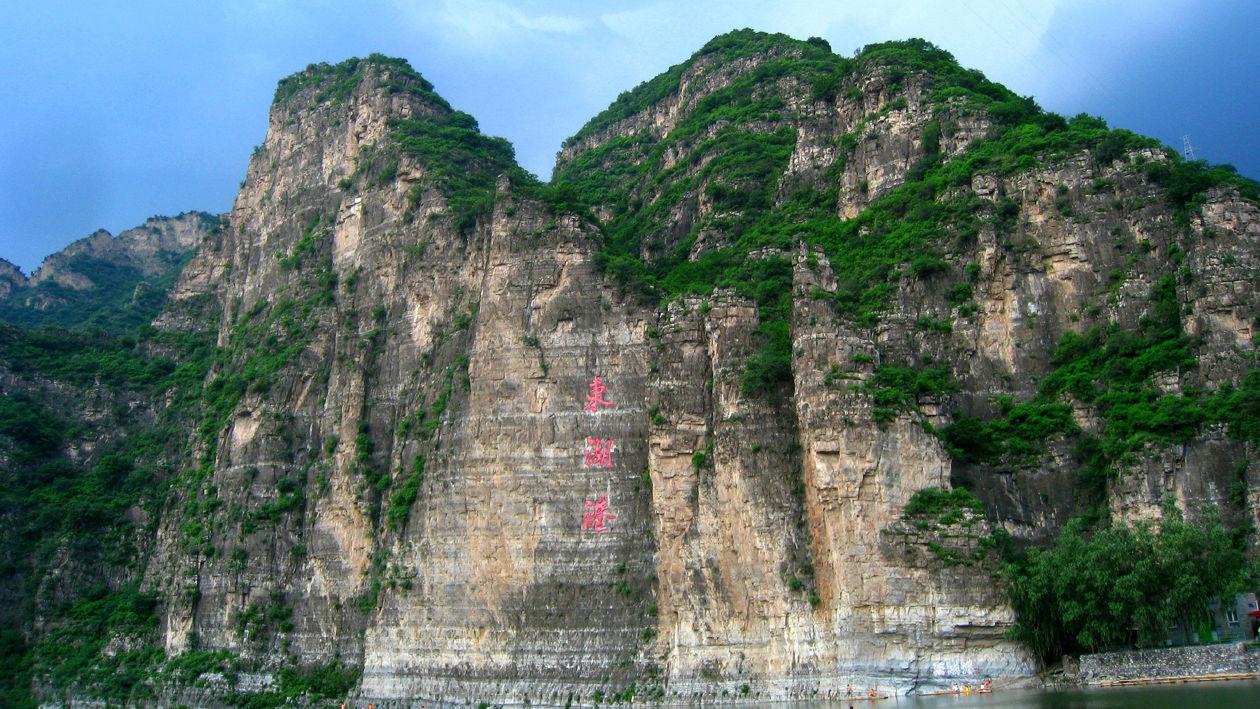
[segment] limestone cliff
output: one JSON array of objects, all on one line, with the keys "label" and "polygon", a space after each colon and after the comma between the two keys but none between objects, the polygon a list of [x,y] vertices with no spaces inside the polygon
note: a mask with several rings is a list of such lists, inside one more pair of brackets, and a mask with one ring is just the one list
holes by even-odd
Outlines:
[{"label": "limestone cliff", "polygon": [[[1260,220],[1253,183],[1180,165],[1156,144],[1083,115],[1069,121],[1043,112],[923,42],[878,44],[847,60],[821,43],[741,31],[717,38],[688,61],[623,96],[563,146],[552,185],[542,185],[515,165],[507,142],[485,136],[404,62],[379,57],[311,67],[279,84],[268,131],[224,226],[205,237],[154,324],[175,357],[180,338],[217,337],[170,493],[139,541],[143,589],[154,594],[164,672],[154,684],[167,699],[210,706],[244,692],[333,697],[340,687],[363,699],[534,704],[695,697],[803,698],[871,684],[900,692],[989,677],[1027,678],[1038,668],[1030,652],[1006,637],[1014,619],[997,574],[997,538],[1042,544],[1071,516],[1100,509],[1120,520],[1158,519],[1171,497],[1193,518],[1213,506],[1238,526],[1257,519],[1260,489],[1246,401],[1254,386]],[[925,511],[924,495],[959,488],[975,496],[941,513]]]},{"label": "limestone cliff", "polygon": [[[398,133],[445,129],[460,148],[475,149],[482,137],[404,65],[366,61],[353,69],[354,88],[338,102],[312,100],[326,85],[319,75],[273,108],[271,128],[221,235],[191,261],[173,297],[178,301],[209,294],[223,305],[219,346],[228,354],[214,367],[208,386],[227,401],[206,439],[204,472],[188,495],[199,505],[214,500],[190,539],[187,516],[169,515],[159,533],[151,578],[174,603],[165,622],[168,653],[196,646],[236,648],[265,664],[287,650],[305,663],[342,659],[363,667],[362,693],[371,696],[462,696],[470,692],[562,700],[565,691],[628,684],[642,668],[653,588],[644,404],[647,312],[604,290],[591,256],[597,233],[591,225],[516,195],[505,165],[490,165],[487,209],[463,224],[436,166],[418,159]],[[582,529],[587,500],[606,500],[616,521],[602,534]],[[614,405],[585,412],[589,384],[599,377]],[[584,455],[594,438],[609,446],[611,466]],[[284,608],[283,629],[264,620],[276,608]]]}]

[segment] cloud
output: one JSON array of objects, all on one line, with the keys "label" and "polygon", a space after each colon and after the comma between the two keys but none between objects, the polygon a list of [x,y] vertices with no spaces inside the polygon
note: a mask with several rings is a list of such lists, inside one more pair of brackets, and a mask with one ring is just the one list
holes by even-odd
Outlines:
[{"label": "cloud", "polygon": [[[457,34],[460,39],[482,49],[495,46],[506,41],[526,39],[529,34],[563,35],[568,36],[577,35],[585,29],[587,22],[571,15],[548,13],[536,14],[528,13],[500,0],[446,0],[440,12],[433,18],[427,10],[419,10],[426,22],[435,19]],[[400,0],[397,8],[412,15],[416,11]]]},{"label": "cloud", "polygon": [[1024,62],[1039,51],[1057,8],[1071,4],[1069,0],[960,0],[955,3],[942,3],[937,0],[887,0],[877,3],[835,2],[831,0],[784,0],[772,4],[750,0],[697,0],[687,3],[657,2],[629,10],[603,13],[599,19],[611,31],[645,47],[686,46],[694,50],[716,34],[744,27],[787,34],[802,39],[812,36],[826,37],[839,52],[846,53],[865,44],[919,36],[959,55],[984,59],[995,67]]},{"label": "cloud", "polygon": [[570,17],[554,15],[544,15],[532,18],[518,14],[515,18],[516,23],[526,29],[545,32],[571,35],[575,35],[582,31],[586,25],[585,21]]}]

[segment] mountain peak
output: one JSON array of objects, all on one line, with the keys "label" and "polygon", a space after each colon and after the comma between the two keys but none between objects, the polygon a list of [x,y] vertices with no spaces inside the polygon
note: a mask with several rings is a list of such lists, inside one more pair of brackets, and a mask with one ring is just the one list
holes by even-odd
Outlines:
[{"label": "mountain peak", "polygon": [[440,108],[449,111],[451,106],[433,90],[434,86],[418,72],[404,59],[374,53],[365,58],[352,57],[335,64],[315,63],[279,81],[274,96],[274,103],[302,106],[344,102],[359,88],[365,78],[374,79],[376,87],[388,93],[405,92],[418,95]]}]

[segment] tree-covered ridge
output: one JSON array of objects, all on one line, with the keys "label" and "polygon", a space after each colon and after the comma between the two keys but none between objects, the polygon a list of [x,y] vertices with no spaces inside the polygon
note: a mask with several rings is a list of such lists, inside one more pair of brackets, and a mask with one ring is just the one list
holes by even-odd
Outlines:
[{"label": "tree-covered ridge", "polygon": [[[716,38],[687,62],[621,96],[611,109],[587,125],[579,137],[597,132],[677,91],[682,75],[700,61],[716,63],[705,71],[719,71],[723,61],[758,56],[752,66],[696,102],[668,133],[658,139],[646,132],[609,138],[559,165],[552,184],[573,190],[578,197],[607,215],[599,262],[630,289],[661,298],[683,293],[708,294],[716,287],[733,287],[760,302],[766,342],[747,381],[750,389],[786,379],[789,267],[750,264],[774,250],[785,254],[803,242],[826,250],[843,287],[825,295],[856,322],[869,324],[877,320],[891,290],[889,276],[913,254],[922,254],[942,240],[974,238],[982,222],[998,219],[991,205],[970,192],[970,177],[979,172],[1014,173],[1086,148],[1104,146],[1108,156],[1151,143],[1125,131],[1109,131],[1100,120],[1081,116],[1069,122],[957,65],[949,54],[920,40],[872,45],[852,60],[838,57],[820,40],[801,41],[744,30]],[[941,118],[928,121],[923,141],[925,156],[909,173],[903,186],[875,202],[853,220],[839,217],[838,178],[859,137],[855,132],[840,138],[840,157],[817,183],[788,184],[782,179],[797,139],[796,121],[807,120],[787,108],[789,104],[832,102],[863,95],[857,78],[879,73],[894,95],[911,73],[930,86],[935,113],[982,112],[994,121],[990,136],[947,163],[940,151],[940,132],[952,129]],[[709,214],[686,226],[677,216],[695,212],[703,202]]]},{"label": "tree-covered ridge", "polygon": [[17,287],[0,301],[0,320],[24,328],[35,329],[47,327],[85,332],[102,331],[121,336],[149,323],[160,313],[173,286],[195,250],[195,241],[219,228],[219,217],[203,212],[185,212],[172,218],[152,217],[143,224],[113,237],[103,231],[75,242],[62,251],[48,257],[37,274],[41,279]]},{"label": "tree-covered ridge", "polygon": [[800,41],[783,34],[767,34],[745,28],[716,37],[685,61],[628,91],[621,93],[610,106],[586,123],[576,134],[565,141],[564,146],[568,147],[589,136],[601,133],[620,121],[640,113],[678,91],[684,73],[701,61],[707,59],[717,59],[724,62],[747,57],[777,56],[805,62],[819,61],[837,67],[843,67],[846,60],[831,53],[830,48],[824,40],[814,38],[808,41]]},{"label": "tree-covered ridge", "polygon": [[[723,126],[734,126],[738,132],[775,132],[769,124],[786,125],[792,117],[782,112],[786,104],[774,84],[789,78],[803,84],[812,95],[833,78],[848,75],[848,61],[832,53],[822,40],[801,41],[779,34],[774,36],[745,29],[715,38],[689,60],[624,94],[565,143],[570,147],[586,137],[601,134],[620,121],[643,112],[679,91],[684,74],[697,74],[693,82],[712,75],[731,74],[729,85],[696,97],[696,103],[665,136],[654,137],[646,132],[629,136],[604,136],[604,140],[559,166],[552,183],[570,183],[589,204],[610,207],[617,213],[626,211],[631,200],[649,196],[641,193],[652,186],[670,183],[671,175],[661,174],[661,165],[669,151],[692,152],[699,144],[709,153],[725,147],[704,142],[720,138]],[[732,63],[752,68],[731,70]],[[751,164],[748,171],[761,175]],[[693,162],[705,156],[691,155]],[[645,176],[650,178],[650,185],[643,184]]]},{"label": "tree-covered ridge", "polygon": [[325,63],[310,64],[305,69],[279,80],[273,100],[277,104],[286,102],[307,90],[317,89],[308,101],[311,106],[327,103],[342,103],[351,96],[371,68],[382,76],[379,87],[391,92],[405,91],[421,96],[435,106],[450,110],[449,104],[435,92],[433,84],[412,68],[407,60],[374,53],[365,58],[352,57],[333,65]]},{"label": "tree-covered ridge", "polygon": [[406,120],[395,122],[392,137],[403,154],[415,159],[423,166],[426,178],[413,186],[407,195],[409,207],[416,207],[427,190],[436,190],[446,197],[454,224],[462,231],[472,228],[478,217],[492,210],[497,178],[502,175],[511,175],[516,184],[525,187],[538,182],[516,164],[513,146],[504,138],[481,135],[476,121],[467,113],[455,111],[436,119]]}]

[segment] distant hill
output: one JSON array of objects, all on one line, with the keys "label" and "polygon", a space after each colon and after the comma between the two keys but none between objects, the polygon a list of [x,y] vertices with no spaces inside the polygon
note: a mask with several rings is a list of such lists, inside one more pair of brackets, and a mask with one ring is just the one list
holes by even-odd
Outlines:
[{"label": "distant hill", "polygon": [[20,327],[35,328],[48,326],[80,330],[102,330],[117,334],[128,333],[141,324],[150,322],[159,312],[178,275],[204,236],[219,226],[218,216],[194,211],[171,217],[153,216],[142,225],[125,231],[115,237],[104,229],[74,242],[61,251],[47,257],[37,271],[27,280],[15,266],[6,261],[0,264],[0,319]]}]

